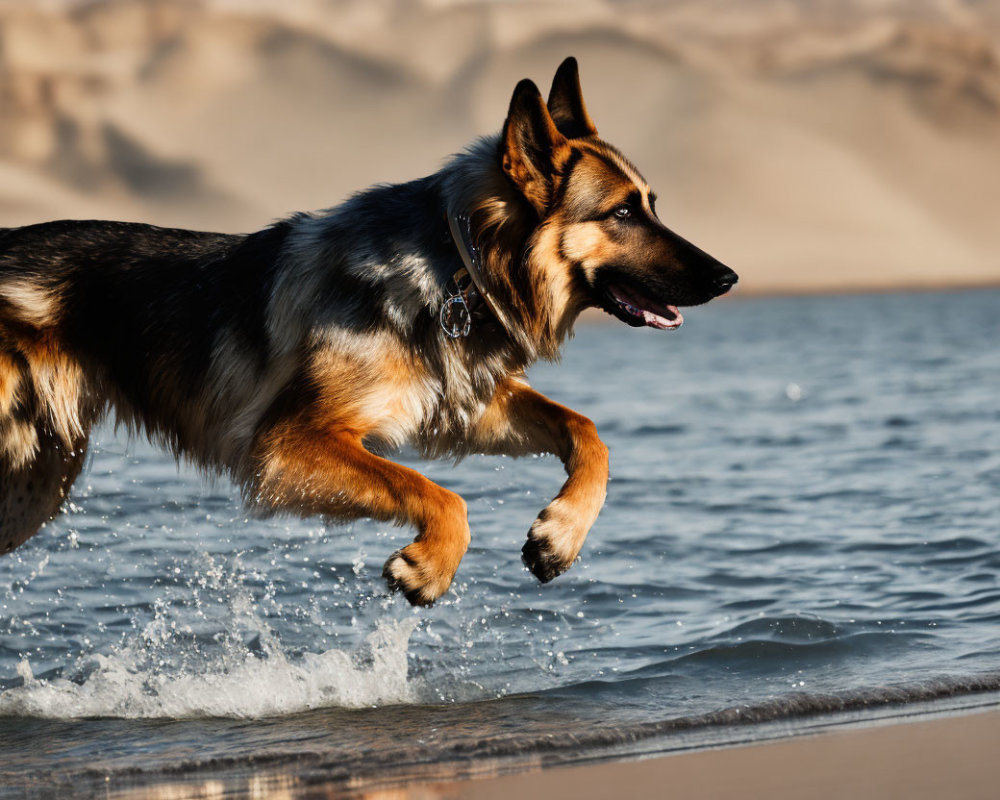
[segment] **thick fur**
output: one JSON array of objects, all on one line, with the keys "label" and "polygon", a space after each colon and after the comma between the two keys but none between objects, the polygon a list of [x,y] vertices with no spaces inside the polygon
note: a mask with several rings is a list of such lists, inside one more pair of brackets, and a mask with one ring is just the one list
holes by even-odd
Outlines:
[{"label": "thick fur", "polygon": [[[446,591],[470,540],[466,508],[460,497],[378,454],[409,442],[429,457],[475,453],[556,453],[570,477],[530,530],[524,562],[544,582],[573,563],[605,499],[609,455],[590,420],[539,395],[524,381],[524,369],[538,358],[554,359],[582,309],[596,305],[634,325],[643,323],[614,300],[615,286],[674,306],[704,302],[729,288],[736,275],[662,226],[653,213],[651,192],[632,164],[597,136],[580,94],[575,60],[568,59],[558,71],[547,105],[530,80],[517,85],[502,135],[484,138],[432,176],[406,184],[375,187],[322,214],[299,214],[252,235],[223,235],[116,222],[64,221],[0,230],[0,553],[16,548],[57,511],[83,464],[89,431],[107,413],[208,470],[230,474],[256,510],[342,518],[367,517],[416,526],[417,539],[387,560],[384,576],[414,603],[429,604]],[[470,213],[486,288],[504,310],[505,328],[482,303],[474,309],[471,334],[458,340],[445,337],[436,316],[461,259],[446,222],[448,213]]]}]

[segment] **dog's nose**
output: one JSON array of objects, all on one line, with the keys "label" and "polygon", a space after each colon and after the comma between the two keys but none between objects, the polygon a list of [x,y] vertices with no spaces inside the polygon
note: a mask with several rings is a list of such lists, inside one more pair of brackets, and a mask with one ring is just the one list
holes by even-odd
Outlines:
[{"label": "dog's nose", "polygon": [[723,294],[733,287],[738,281],[738,275],[730,269],[726,268],[716,275],[713,282],[718,294]]}]

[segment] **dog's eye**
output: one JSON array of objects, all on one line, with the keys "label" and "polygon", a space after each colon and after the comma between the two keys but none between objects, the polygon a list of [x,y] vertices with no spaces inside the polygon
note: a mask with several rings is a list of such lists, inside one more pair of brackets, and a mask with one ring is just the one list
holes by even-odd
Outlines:
[{"label": "dog's eye", "polygon": [[632,213],[631,207],[628,204],[624,204],[614,209],[613,213],[616,218],[621,219],[627,219],[631,217]]}]

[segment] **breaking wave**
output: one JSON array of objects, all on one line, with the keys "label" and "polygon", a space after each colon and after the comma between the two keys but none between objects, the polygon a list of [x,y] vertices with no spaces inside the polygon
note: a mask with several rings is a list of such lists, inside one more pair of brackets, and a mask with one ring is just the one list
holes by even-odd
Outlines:
[{"label": "breaking wave", "polygon": [[22,660],[17,670],[24,683],[0,694],[0,716],[63,719],[103,717],[134,718],[183,718],[206,717],[256,718],[288,714],[330,706],[351,708],[412,702],[415,696],[407,677],[407,643],[417,621],[381,622],[362,650],[353,652],[333,649],[322,653],[306,653],[294,660],[285,655],[273,641],[265,643],[260,654],[248,652],[235,662],[208,664],[204,670],[173,675],[145,671],[132,651],[93,657],[91,667],[79,679],[34,677],[28,660]]},{"label": "breaking wave", "polygon": [[[204,582],[214,590],[215,606],[206,613],[206,604],[177,603],[162,597],[152,607],[152,618],[108,652],[81,656],[73,667],[36,676],[28,657],[17,664],[18,677],[0,693],[0,716],[45,719],[118,718],[130,719],[257,718],[286,715],[324,707],[355,708],[413,702],[417,691],[407,675],[408,647],[417,619],[379,619],[360,646],[319,652],[291,652],[278,639],[239,572],[227,571],[204,555],[210,565]],[[212,623],[197,627],[195,617]]]}]

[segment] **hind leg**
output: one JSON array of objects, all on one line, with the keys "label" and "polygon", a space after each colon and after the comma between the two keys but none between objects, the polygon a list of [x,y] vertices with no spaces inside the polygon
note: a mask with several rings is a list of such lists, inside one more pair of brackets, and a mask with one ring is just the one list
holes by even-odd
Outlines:
[{"label": "hind leg", "polygon": [[14,466],[0,458],[0,555],[12,551],[36,533],[45,522],[56,516],[72,485],[82,469],[86,454],[86,439],[81,439],[76,447],[68,451],[57,436],[37,429],[38,442],[36,455],[25,464]]},{"label": "hind leg", "polygon": [[45,288],[26,279],[0,284],[0,554],[13,550],[37,532],[40,526],[55,516],[84,464],[90,424],[96,415],[86,400],[86,387],[79,364],[59,350],[57,334],[44,328],[50,321],[55,302]]},{"label": "hind leg", "polygon": [[360,437],[351,432],[321,432],[288,423],[266,434],[258,447],[258,471],[253,484],[253,500],[271,509],[348,518],[365,517],[414,525],[419,532],[414,542],[391,555],[382,571],[392,590],[401,590],[413,605],[430,605],[447,590],[470,541],[466,504],[463,499],[410,469],[374,455],[363,447]]}]

